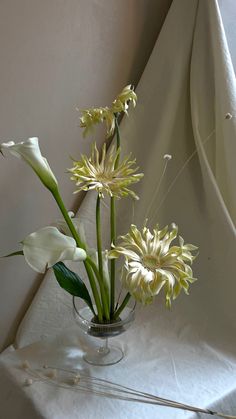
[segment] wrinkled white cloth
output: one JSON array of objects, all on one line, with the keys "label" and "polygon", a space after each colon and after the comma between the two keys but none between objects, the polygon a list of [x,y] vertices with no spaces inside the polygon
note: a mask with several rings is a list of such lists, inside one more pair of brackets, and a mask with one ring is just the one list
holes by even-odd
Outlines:
[{"label": "wrinkled white cloth", "polygon": [[[44,364],[55,367],[61,367],[69,369],[77,369],[85,374],[105,379],[163,397],[192,405],[230,412],[230,406],[235,408],[235,387],[236,361],[232,353],[226,356],[223,348],[218,348],[210,342],[205,340],[194,330],[185,318],[173,318],[173,313],[164,314],[160,308],[153,306],[149,310],[143,309],[138,311],[136,321],[121,337],[111,339],[111,344],[117,344],[124,350],[126,357],[117,365],[106,367],[99,367],[89,366],[82,359],[84,349],[88,343],[83,334],[76,328],[67,329],[53,341],[44,341],[30,345],[16,351],[9,352],[2,355],[0,363],[1,407],[0,412],[7,412],[7,419],[23,418],[65,419],[63,418],[88,419],[99,418],[134,419],[138,418],[147,419],[153,418],[170,419],[197,418],[196,414],[171,408],[114,400],[71,390],[61,389],[38,381],[29,386],[24,386],[25,379],[32,377],[21,369],[21,362],[27,360],[32,367],[41,369]],[[5,419],[4,413],[0,414],[0,418]]]},{"label": "wrinkled white cloth", "polygon": [[[190,296],[180,296],[169,313],[164,307],[162,299],[156,299],[155,305],[141,309],[134,326],[119,339],[127,350],[127,357],[118,365],[101,369],[89,367],[91,374],[96,375],[183,402],[236,414],[236,351],[235,269],[234,262],[236,251],[235,231],[236,211],[235,165],[236,147],[235,133],[236,99],[235,78],[222,23],[216,0],[174,0],[137,90],[139,100],[136,110],[130,112],[129,118],[123,120],[121,129],[123,148],[133,153],[145,177],[136,188],[140,198],[133,215],[132,202],[124,200],[119,203],[119,231],[125,233],[132,220],[140,226],[147,215],[151,226],[158,222],[162,225],[169,224],[174,221],[179,225],[181,235],[189,242],[199,245],[200,254],[194,268],[195,275],[199,280],[191,288]],[[27,418],[93,418],[95,414],[98,419],[117,418],[156,418],[165,419],[196,418],[200,416],[171,409],[130,404],[69,393],[65,391],[47,388],[42,384],[36,384],[29,388],[21,388],[22,373],[14,369],[20,359],[27,358],[36,364],[44,361],[45,355],[55,362],[68,365],[68,347],[73,346],[74,331],[56,343],[48,344],[45,339],[69,328],[73,321],[71,311],[71,299],[58,286],[50,273],[46,277],[26,315],[18,332],[16,343],[18,350],[2,356],[0,382],[4,391],[0,393],[0,405],[6,417],[16,419],[20,408]],[[85,220],[88,239],[91,246],[94,239],[94,195],[87,195],[79,213]],[[163,155],[167,153],[173,156],[158,194],[156,190],[164,166]],[[194,152],[193,157],[180,175],[179,171]],[[43,342],[22,348],[26,345],[41,339]],[[107,213],[104,209],[104,222],[108,224]],[[80,264],[75,267],[83,275]]]}]

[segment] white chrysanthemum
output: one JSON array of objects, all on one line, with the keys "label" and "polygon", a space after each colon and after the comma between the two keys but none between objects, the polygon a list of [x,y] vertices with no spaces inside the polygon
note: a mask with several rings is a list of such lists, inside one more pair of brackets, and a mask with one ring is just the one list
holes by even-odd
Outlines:
[{"label": "white chrysanthemum", "polygon": [[130,156],[127,157],[115,168],[116,161],[120,151],[116,151],[113,145],[106,153],[106,145],[104,144],[102,149],[101,160],[97,148],[95,143],[92,149],[92,154],[90,158],[83,156],[80,161],[74,161],[74,167],[68,170],[74,175],[70,179],[75,181],[78,188],[75,193],[82,191],[95,190],[99,193],[100,197],[104,197],[104,193],[117,198],[130,195],[136,199],[139,199],[133,191],[128,188],[128,186],[139,181],[142,178],[143,174],[136,174],[137,167],[133,168],[136,161],[134,160],[129,160]]},{"label": "white chrysanthemum", "polygon": [[131,102],[135,108],[137,100],[137,96],[133,89],[132,85],[127,85],[112,103],[112,112],[117,113],[123,112],[127,113],[129,105],[129,102]]},{"label": "white chrysanthemum", "polygon": [[127,113],[130,101],[134,107],[136,106],[137,96],[133,89],[132,85],[127,85],[122,91],[116,98],[113,102],[111,108],[107,107],[92,108],[86,109],[81,111],[82,115],[80,119],[80,127],[84,128],[83,136],[85,136],[94,130],[94,125],[104,122],[106,123],[106,128],[107,138],[114,134],[115,126],[115,114],[123,112]]},{"label": "white chrysanthemum", "polygon": [[104,121],[106,122],[107,133],[107,137],[109,137],[113,134],[115,127],[115,117],[112,111],[107,107],[102,107],[98,108],[91,108],[86,110],[82,110],[82,115],[80,119],[80,127],[85,128],[83,134],[84,138],[88,134],[94,130],[94,125],[101,123]]},{"label": "white chrysanthemum", "polygon": [[125,257],[125,273],[123,277],[123,282],[125,287],[135,299],[145,304],[152,302],[154,296],[158,295],[162,288],[165,290],[166,300],[167,307],[171,305],[171,298],[175,299],[183,289],[187,295],[188,293],[189,283],[195,282],[190,265],[195,257],[191,252],[198,248],[190,244],[184,244],[182,237],[179,237],[179,246],[170,246],[171,242],[177,237],[178,227],[172,223],[172,230],[168,232],[168,226],[162,230],[158,230],[158,225],[152,232],[145,226],[140,233],[135,225],[131,225],[129,233],[121,237],[122,241],[120,245],[113,248],[109,253],[109,258],[116,258],[122,255]]}]

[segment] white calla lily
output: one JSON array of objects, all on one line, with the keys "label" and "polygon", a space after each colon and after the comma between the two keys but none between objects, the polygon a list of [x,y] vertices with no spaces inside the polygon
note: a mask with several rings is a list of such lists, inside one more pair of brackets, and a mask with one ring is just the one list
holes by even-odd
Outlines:
[{"label": "white calla lily", "polygon": [[85,250],[77,247],[74,239],[63,234],[55,227],[48,226],[50,227],[45,227],[29,235],[22,241],[23,247],[23,251],[26,261],[32,269],[40,273],[44,273],[46,269],[51,267],[58,262],[64,260],[81,261],[85,260],[87,256]]},{"label": "white calla lily", "polygon": [[6,150],[7,150],[16,157],[23,159],[24,161],[28,163],[39,177],[42,182],[49,190],[53,191],[57,189],[58,185],[57,181],[46,159],[42,155],[39,146],[37,137],[32,137],[25,141],[15,144],[14,140],[6,143],[2,143],[0,146],[0,150],[2,154]]}]

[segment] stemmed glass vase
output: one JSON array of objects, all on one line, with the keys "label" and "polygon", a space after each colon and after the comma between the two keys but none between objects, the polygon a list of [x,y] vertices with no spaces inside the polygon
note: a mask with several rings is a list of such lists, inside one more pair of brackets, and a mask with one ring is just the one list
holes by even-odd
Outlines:
[{"label": "stemmed glass vase", "polygon": [[84,355],[83,358],[87,363],[98,366],[106,366],[115,364],[121,361],[124,356],[123,350],[117,345],[110,345],[110,338],[116,337],[124,333],[130,326],[134,320],[135,316],[135,304],[132,306],[126,306],[117,320],[108,322],[98,323],[96,319],[88,306],[80,308],[77,307],[75,298],[73,300],[73,312],[76,322],[83,331],[88,335],[96,339],[96,343],[94,347],[89,348]]}]

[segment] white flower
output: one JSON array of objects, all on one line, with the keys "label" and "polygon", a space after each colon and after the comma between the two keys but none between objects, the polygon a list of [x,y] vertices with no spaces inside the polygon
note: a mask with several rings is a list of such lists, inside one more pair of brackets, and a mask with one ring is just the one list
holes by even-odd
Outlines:
[{"label": "white flower", "polygon": [[42,182],[48,189],[52,191],[57,189],[58,185],[57,181],[46,159],[41,154],[39,146],[37,137],[32,137],[25,141],[15,144],[13,140],[6,143],[2,143],[0,146],[0,150],[3,155],[3,150],[8,150],[12,154],[17,157],[22,159],[30,165],[35,172],[39,177]]},{"label": "white flower", "polygon": [[106,125],[107,133],[107,137],[109,137],[114,133],[115,127],[115,115],[124,111],[127,115],[130,101],[134,107],[136,106],[137,96],[133,89],[132,85],[127,85],[122,91],[116,98],[113,102],[111,108],[107,107],[92,108],[81,110],[82,114],[80,118],[80,125],[84,130],[83,136],[85,137],[89,132],[93,132],[94,126],[105,121]]},{"label": "white flower", "polygon": [[96,125],[105,121],[107,130],[106,133],[107,133],[107,137],[109,137],[114,133],[115,125],[115,118],[113,112],[107,107],[101,107],[99,108],[92,108],[84,110],[81,111],[82,115],[80,119],[80,127],[85,128],[84,131],[83,136],[86,137],[90,132],[93,133],[94,127],[94,125]]},{"label": "white flower", "polygon": [[172,155],[168,154],[166,154],[163,156],[164,160],[167,160],[168,161],[172,159]]},{"label": "white flower", "polygon": [[138,196],[133,191],[128,188],[131,184],[136,183],[143,177],[142,173],[137,174],[138,167],[134,167],[136,160],[130,160],[130,155],[125,158],[119,164],[115,169],[115,167],[118,155],[120,150],[116,150],[114,145],[110,147],[108,151],[106,151],[106,144],[103,145],[101,154],[99,154],[96,144],[93,144],[91,158],[83,155],[80,161],[73,161],[73,167],[69,170],[72,174],[71,180],[75,181],[78,188],[74,193],[96,189],[99,194],[99,196],[103,198],[105,193],[116,198],[124,197],[129,195],[138,200]]},{"label": "white flower", "polygon": [[46,269],[51,267],[55,264],[60,261],[66,260],[81,261],[85,260],[87,256],[85,251],[82,249],[77,247],[74,239],[63,234],[55,227],[48,226],[50,227],[45,227],[29,235],[22,241],[23,247],[23,251],[26,261],[32,269],[40,273],[44,273]]},{"label": "white flower", "polygon": [[129,102],[131,102],[134,108],[136,106],[137,98],[137,96],[133,89],[132,85],[127,85],[122,91],[116,98],[113,102],[112,105],[112,112],[115,113],[125,112],[127,115],[128,111],[127,113],[129,106]]},{"label": "white flower", "polygon": [[190,253],[198,248],[190,244],[184,245],[183,237],[179,237],[179,246],[170,246],[171,242],[177,237],[178,227],[172,223],[172,230],[168,233],[168,226],[162,230],[158,230],[158,225],[152,232],[145,226],[140,233],[135,225],[131,225],[129,233],[121,237],[122,241],[120,245],[113,248],[109,253],[109,257],[116,258],[122,255],[125,257],[125,266],[126,274],[123,279],[125,287],[135,299],[145,304],[152,302],[153,298],[164,288],[166,297],[166,303],[169,307],[171,303],[171,298],[176,299],[182,289],[188,294],[189,283],[194,282],[192,270],[188,264],[191,264],[195,257]]}]

